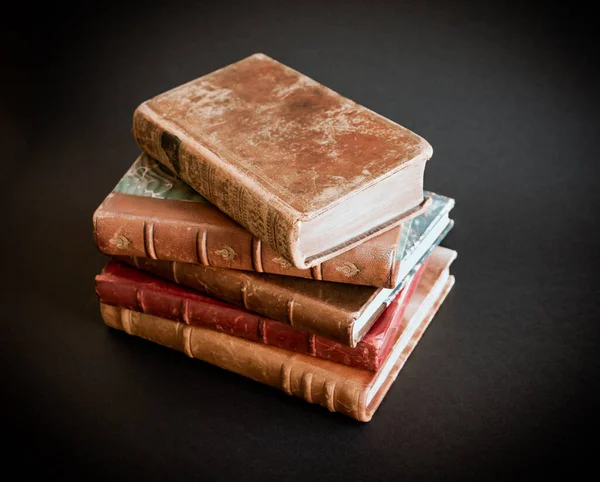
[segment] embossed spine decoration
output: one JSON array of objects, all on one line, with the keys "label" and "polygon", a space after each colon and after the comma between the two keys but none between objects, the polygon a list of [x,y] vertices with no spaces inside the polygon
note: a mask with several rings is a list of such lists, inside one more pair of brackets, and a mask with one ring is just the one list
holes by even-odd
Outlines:
[{"label": "embossed spine decoration", "polygon": [[223,245],[221,249],[219,249],[214,252],[226,260],[232,261],[236,258],[237,254],[233,248],[227,245]]},{"label": "embossed spine decoration", "polygon": [[336,267],[336,270],[340,272],[345,276],[349,278],[351,278],[357,275],[360,271],[360,270],[355,264],[350,262],[346,262],[341,266]]}]

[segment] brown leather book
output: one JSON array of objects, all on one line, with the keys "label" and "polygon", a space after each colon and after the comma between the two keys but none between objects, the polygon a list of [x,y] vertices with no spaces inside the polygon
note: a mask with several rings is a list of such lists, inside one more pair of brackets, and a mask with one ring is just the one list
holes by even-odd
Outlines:
[{"label": "brown leather book", "polygon": [[407,221],[333,258],[307,269],[296,268],[258,238],[214,206],[149,156],[142,154],[133,164],[96,211],[93,218],[95,243],[102,253],[113,256],[137,256],[226,268],[261,272],[319,280],[391,288],[397,285],[400,280],[403,248],[406,242],[412,220]]},{"label": "brown leather book", "polygon": [[325,87],[306,76],[262,54],[256,54],[155,97],[141,104],[134,113],[133,134],[141,149],[165,165],[217,207],[247,229],[295,267],[305,269],[323,262],[397,225],[420,212],[426,203],[423,193],[423,174],[426,162],[432,155],[432,147],[420,136]]},{"label": "brown leather book", "polygon": [[448,259],[456,256],[455,251],[437,247],[404,314],[403,328],[399,330],[394,345],[382,367],[376,372],[371,372],[271,346],[250,341],[208,329],[108,305],[101,304],[101,312],[105,323],[109,326],[183,352],[189,356],[212,364],[282,390],[293,395],[364,422],[369,421],[381,403],[385,395],[454,283],[454,279],[444,267],[449,264]]}]

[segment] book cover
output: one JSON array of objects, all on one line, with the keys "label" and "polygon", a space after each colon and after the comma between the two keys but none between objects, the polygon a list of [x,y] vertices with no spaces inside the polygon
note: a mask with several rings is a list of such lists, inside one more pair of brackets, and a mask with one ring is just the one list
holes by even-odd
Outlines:
[{"label": "book cover", "polygon": [[342,253],[419,213],[426,203],[423,196],[423,174],[426,162],[432,156],[432,148],[422,137],[327,88],[306,76],[262,54],[255,54],[155,97],[141,104],[134,112],[133,134],[141,149],[162,163],[216,206],[269,246],[284,259],[297,268],[309,268]]},{"label": "book cover", "polygon": [[101,312],[105,323],[109,326],[183,352],[189,356],[212,364],[282,390],[289,394],[365,422],[370,420],[429,324],[454,283],[454,279],[444,267],[456,256],[456,252],[443,248],[436,248],[405,312],[401,329],[397,332],[392,348],[381,368],[375,372],[366,371],[326,360],[243,339],[203,327],[183,323],[101,303]]},{"label": "book cover", "polygon": [[[143,153],[133,164],[94,214],[94,238],[98,249],[106,255],[143,257],[233,269],[246,270],[312,279],[387,288],[395,287],[408,270],[405,261],[411,254],[419,239],[436,223],[438,218],[448,213],[454,205],[454,200],[426,191],[424,195],[433,201],[418,218],[418,228],[411,230],[412,219],[377,236],[336,257],[308,269],[297,269],[268,246],[222,212],[154,159]],[[405,249],[407,241],[411,244]]]}]

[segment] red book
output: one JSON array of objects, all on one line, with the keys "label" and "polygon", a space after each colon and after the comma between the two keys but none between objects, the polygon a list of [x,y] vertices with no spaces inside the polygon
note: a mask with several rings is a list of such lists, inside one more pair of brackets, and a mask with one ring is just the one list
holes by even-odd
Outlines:
[{"label": "red book", "polygon": [[388,307],[382,313],[371,329],[357,345],[353,348],[315,334],[295,329],[287,324],[254,314],[231,304],[202,295],[197,292],[111,260],[95,279],[96,293],[102,303],[194,325],[203,326],[235,336],[297,352],[372,371],[378,370],[392,346],[395,335],[401,324],[404,311],[424,270],[424,264]]}]

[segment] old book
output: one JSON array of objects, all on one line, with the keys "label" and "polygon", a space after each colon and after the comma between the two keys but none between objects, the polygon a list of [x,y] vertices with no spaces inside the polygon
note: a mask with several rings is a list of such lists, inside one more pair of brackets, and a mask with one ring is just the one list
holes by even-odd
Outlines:
[{"label": "old book", "polygon": [[448,259],[456,256],[455,251],[437,247],[404,314],[402,327],[397,333],[393,347],[383,365],[377,372],[371,372],[232,336],[212,330],[101,303],[101,312],[105,323],[109,326],[183,352],[189,356],[212,364],[282,390],[289,394],[365,422],[370,420],[404,364],[454,283],[454,279],[443,266],[448,266]]},{"label": "old book", "polygon": [[393,301],[384,311],[363,339],[353,348],[305,331],[295,329],[287,324],[256,315],[233,305],[211,298],[117,262],[110,261],[95,279],[96,294],[102,303],[132,310],[197,326],[202,326],[235,336],[293,351],[376,372],[381,365],[391,347],[395,332],[399,328],[404,310],[424,270],[424,265],[420,266]]},{"label": "old book", "polygon": [[[294,328],[314,333],[352,347],[356,346],[400,290],[405,280],[392,289],[309,280],[291,277],[211,267],[195,264],[172,262],[135,257],[114,257],[118,260],[222,300],[240,306],[249,311],[290,324]],[[453,225],[450,221],[439,236],[428,245],[423,258],[444,238]],[[413,267],[420,261],[415,259]]]},{"label": "old book", "polygon": [[262,272],[320,280],[389,288],[395,287],[413,265],[409,259],[418,239],[426,234],[429,229],[439,229],[438,220],[452,209],[454,203],[452,199],[429,192],[424,193],[433,201],[417,219],[416,227],[411,230],[412,219],[405,222],[339,255],[309,269],[300,269],[295,267],[175,176],[159,163],[143,153],[133,164],[114,189],[94,213],[94,237],[97,247],[105,254],[119,256],[135,256],[234,269]]},{"label": "old book", "polygon": [[325,87],[304,75],[262,54],[256,54],[155,97],[141,104],[134,112],[133,134],[141,149],[161,162],[216,206],[268,245],[283,258],[298,268],[309,268],[335,256],[419,213],[426,202],[423,195],[423,174],[426,162],[432,155],[432,147],[420,136]]}]

